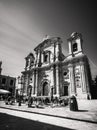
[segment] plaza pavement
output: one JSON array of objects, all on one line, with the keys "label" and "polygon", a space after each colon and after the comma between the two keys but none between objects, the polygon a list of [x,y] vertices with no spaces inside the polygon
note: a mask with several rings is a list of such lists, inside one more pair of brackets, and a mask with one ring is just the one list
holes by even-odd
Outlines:
[{"label": "plaza pavement", "polygon": [[53,117],[57,117],[65,119],[71,119],[77,121],[82,121],[84,122],[97,124],[97,100],[78,100],[78,109],[80,110],[76,111],[70,111],[70,110],[69,106],[61,107],[60,106],[52,107],[51,106],[47,107],[47,106],[39,108],[32,108],[34,107],[28,108],[27,104],[23,104],[20,106],[19,107],[17,103],[14,105],[4,105],[6,104],[2,101],[0,101],[0,108],[12,110],[31,113],[42,115]]}]

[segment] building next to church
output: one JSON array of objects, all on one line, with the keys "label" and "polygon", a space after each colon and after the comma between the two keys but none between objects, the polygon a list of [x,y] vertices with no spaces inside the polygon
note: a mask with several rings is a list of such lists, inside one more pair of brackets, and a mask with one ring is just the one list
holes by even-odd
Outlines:
[{"label": "building next to church", "polygon": [[15,94],[15,88],[16,78],[14,77],[3,75],[1,74],[2,68],[1,69],[2,62],[0,62],[0,89],[2,89],[10,91],[10,95],[14,96]]},{"label": "building next to church", "polygon": [[74,32],[71,35],[67,40],[69,48],[69,52],[68,56],[64,56],[64,54],[62,52],[62,45],[61,47],[62,41],[60,37],[48,37],[43,40],[34,50],[35,52],[35,56],[33,53],[29,53],[29,54],[25,59],[26,63],[24,71],[22,72],[23,86],[23,94],[26,94],[27,96],[31,95],[33,97],[47,97],[51,98],[52,96],[55,97],[61,97],[74,95],[78,98],[85,99],[91,98],[91,75],[89,63],[87,56],[84,54],[83,49],[83,42],[82,35],[79,33]]}]

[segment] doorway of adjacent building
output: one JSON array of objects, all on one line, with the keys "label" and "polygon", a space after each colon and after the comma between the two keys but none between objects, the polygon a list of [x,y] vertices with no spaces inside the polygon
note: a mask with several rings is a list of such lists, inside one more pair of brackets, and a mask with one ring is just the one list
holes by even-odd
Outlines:
[{"label": "doorway of adjacent building", "polygon": [[69,86],[65,85],[63,87],[63,96],[68,96],[68,87]]},{"label": "doorway of adjacent building", "polygon": [[43,85],[43,96],[48,96],[49,92],[48,87],[48,85],[49,87],[48,82],[44,82]]}]

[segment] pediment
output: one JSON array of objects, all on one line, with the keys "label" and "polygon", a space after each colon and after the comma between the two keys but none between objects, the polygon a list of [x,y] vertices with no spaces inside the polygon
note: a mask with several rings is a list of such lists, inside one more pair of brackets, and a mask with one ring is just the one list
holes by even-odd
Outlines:
[{"label": "pediment", "polygon": [[30,52],[25,59],[29,59],[30,57],[34,58],[34,57],[33,53]]},{"label": "pediment", "polygon": [[37,46],[34,50],[35,51],[39,50],[43,50],[43,49],[48,47],[58,42],[60,43],[61,41],[62,43],[61,38],[57,37],[52,37],[54,38],[47,39],[45,40]]}]

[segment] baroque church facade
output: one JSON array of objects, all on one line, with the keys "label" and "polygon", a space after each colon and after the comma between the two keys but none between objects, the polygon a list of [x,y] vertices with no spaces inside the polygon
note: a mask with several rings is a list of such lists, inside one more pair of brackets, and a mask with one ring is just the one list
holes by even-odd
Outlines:
[{"label": "baroque church facade", "polygon": [[43,40],[34,50],[35,51],[35,55],[32,54],[34,53],[29,53],[29,54],[25,59],[26,63],[24,71],[22,72],[23,84],[23,94],[26,94],[27,96],[38,97],[47,97],[51,98],[52,96],[55,97],[59,97],[70,96],[74,95],[78,98],[85,99],[91,98],[91,75],[89,63],[87,56],[84,54],[83,49],[83,42],[82,35],[79,33],[74,32],[71,35],[68,39],[67,41],[69,46],[69,52],[68,56],[64,56],[62,52],[62,45],[61,47],[62,41],[60,37],[48,37]]}]

